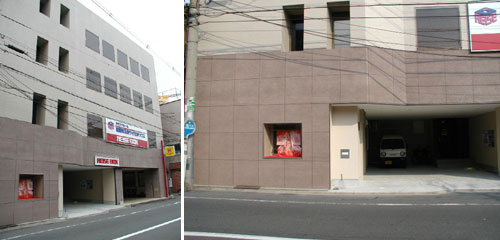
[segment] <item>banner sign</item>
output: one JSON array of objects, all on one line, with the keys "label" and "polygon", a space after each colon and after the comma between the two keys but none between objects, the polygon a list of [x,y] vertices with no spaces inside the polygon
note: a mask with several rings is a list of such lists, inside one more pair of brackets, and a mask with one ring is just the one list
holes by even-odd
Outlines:
[{"label": "banner sign", "polygon": [[118,167],[119,165],[119,158],[104,157],[98,156],[96,154],[95,159],[95,165],[98,166],[105,166]]},{"label": "banner sign", "polygon": [[147,130],[143,129],[124,123],[114,120],[106,118],[106,141],[109,142],[131,146],[135,147],[148,148],[148,141]]},{"label": "banner sign", "polygon": [[175,147],[173,146],[166,146],[165,149],[165,156],[169,157],[174,156],[175,156]]},{"label": "banner sign", "polygon": [[500,23],[497,16],[500,12],[500,2],[475,2],[473,3],[468,3],[468,17],[470,41],[470,48],[471,52],[500,51]]},{"label": "banner sign", "polygon": [[277,130],[277,142],[278,148],[277,152],[279,157],[290,158],[298,158],[302,157],[301,140],[301,130]]}]

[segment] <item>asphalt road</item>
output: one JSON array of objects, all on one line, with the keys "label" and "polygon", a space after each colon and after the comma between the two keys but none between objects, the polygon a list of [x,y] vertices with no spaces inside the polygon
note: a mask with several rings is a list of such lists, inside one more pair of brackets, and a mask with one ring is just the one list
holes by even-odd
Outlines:
[{"label": "asphalt road", "polygon": [[306,239],[478,239],[500,239],[500,193],[455,193],[432,195],[324,195],[267,194],[257,193],[196,191],[186,193],[184,203],[185,239],[266,239],[261,236]]},{"label": "asphalt road", "polygon": [[0,239],[4,240],[17,239],[21,240],[26,239],[48,240],[61,239],[81,240],[96,239],[151,239],[174,240],[181,239],[181,200],[179,196],[177,199],[173,199],[137,205],[136,207],[118,209],[104,214],[42,224],[35,224],[20,228],[2,230],[0,233]]}]

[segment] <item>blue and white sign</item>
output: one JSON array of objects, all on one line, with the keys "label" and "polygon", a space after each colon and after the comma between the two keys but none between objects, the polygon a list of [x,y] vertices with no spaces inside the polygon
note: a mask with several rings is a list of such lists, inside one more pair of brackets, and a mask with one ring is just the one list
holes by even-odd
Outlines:
[{"label": "blue and white sign", "polygon": [[184,137],[187,138],[194,133],[196,129],[196,125],[194,121],[190,120],[189,120],[185,122],[184,129]]}]

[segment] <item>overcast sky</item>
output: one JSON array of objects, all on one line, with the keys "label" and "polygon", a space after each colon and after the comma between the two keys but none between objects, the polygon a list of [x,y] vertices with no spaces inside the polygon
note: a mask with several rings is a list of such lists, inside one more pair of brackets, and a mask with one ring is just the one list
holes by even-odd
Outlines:
[{"label": "overcast sky", "polygon": [[[106,9],[135,35],[139,37],[141,41],[148,45],[152,55],[155,61],[156,78],[158,85],[158,92],[176,88],[183,89],[183,60],[184,56],[183,51],[183,0],[95,0]],[[118,24],[102,10],[91,0],[78,0],[87,7],[142,46],[145,48],[145,46],[132,37]],[[180,75],[171,70],[173,66]]]}]

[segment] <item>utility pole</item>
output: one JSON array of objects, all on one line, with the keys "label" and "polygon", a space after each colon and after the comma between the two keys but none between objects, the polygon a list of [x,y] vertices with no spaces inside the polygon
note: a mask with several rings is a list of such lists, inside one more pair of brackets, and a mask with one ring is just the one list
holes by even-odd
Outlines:
[{"label": "utility pole", "polygon": [[[188,35],[186,70],[185,100],[185,102],[188,106],[185,115],[185,120],[194,120],[196,97],[197,63],[197,57],[198,41],[199,37],[198,32],[198,28],[199,22],[197,18],[199,14],[198,9],[198,0],[191,0],[190,3],[188,23],[189,28]],[[187,156],[185,159],[185,176],[184,189],[188,191],[191,190],[194,182],[193,174],[194,152],[194,135],[188,136],[187,152]]]}]

